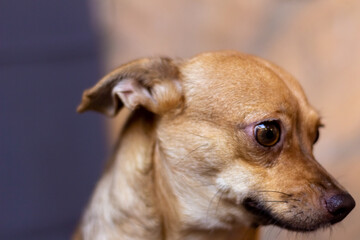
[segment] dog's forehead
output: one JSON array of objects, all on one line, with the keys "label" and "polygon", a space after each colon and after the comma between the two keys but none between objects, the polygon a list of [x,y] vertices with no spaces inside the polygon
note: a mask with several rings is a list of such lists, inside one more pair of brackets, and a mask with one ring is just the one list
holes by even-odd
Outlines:
[{"label": "dog's forehead", "polygon": [[187,107],[196,109],[202,111],[208,111],[214,114],[226,114],[227,119],[233,117],[235,121],[257,112],[266,114],[281,111],[292,111],[295,106],[308,106],[308,102],[302,89],[298,82],[283,70],[265,60],[248,55],[244,55],[236,52],[216,52],[199,55],[189,61],[182,67],[181,71],[183,75],[184,92],[187,103]]}]

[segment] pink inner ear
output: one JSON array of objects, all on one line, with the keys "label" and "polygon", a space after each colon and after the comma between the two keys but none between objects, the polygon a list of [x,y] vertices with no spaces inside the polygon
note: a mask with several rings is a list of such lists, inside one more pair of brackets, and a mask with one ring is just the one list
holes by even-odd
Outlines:
[{"label": "pink inner ear", "polygon": [[113,92],[116,91],[127,93],[133,92],[135,87],[134,85],[135,81],[131,79],[123,79],[119,82],[118,82],[113,90]]},{"label": "pink inner ear", "polygon": [[152,97],[148,90],[138,83],[135,79],[128,78],[126,79],[122,79],[113,89],[112,93],[113,97],[118,96],[126,107],[130,109],[134,109],[139,105],[149,101],[149,100],[153,101]]}]

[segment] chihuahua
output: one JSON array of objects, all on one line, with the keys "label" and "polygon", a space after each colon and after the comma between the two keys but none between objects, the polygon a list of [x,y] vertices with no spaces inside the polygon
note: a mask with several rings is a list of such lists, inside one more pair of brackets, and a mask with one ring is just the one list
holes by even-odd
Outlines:
[{"label": "chihuahua", "polygon": [[124,107],[132,110],[122,131],[113,156],[107,165],[88,205],[74,239],[161,239],[166,240],[199,239],[257,239],[259,226],[272,224],[292,231],[305,232],[329,226],[344,219],[355,206],[355,201],[337,181],[315,160],[312,151],[322,125],[319,115],[309,103],[299,83],[289,74],[278,66],[257,57],[232,51],[220,51],[200,54],[189,60],[182,60],[166,58],[147,58],[136,60],[121,66],[102,78],[94,87],[85,91],[78,112],[94,110],[113,117]]}]

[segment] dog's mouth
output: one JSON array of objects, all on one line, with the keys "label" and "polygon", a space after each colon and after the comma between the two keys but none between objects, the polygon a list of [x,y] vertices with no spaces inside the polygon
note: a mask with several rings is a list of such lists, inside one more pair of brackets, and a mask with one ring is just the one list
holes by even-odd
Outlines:
[{"label": "dog's mouth", "polygon": [[257,224],[262,225],[274,224],[276,221],[276,220],[271,213],[269,209],[268,209],[262,204],[258,201],[252,198],[246,198],[243,203],[245,209],[254,215],[258,218]]},{"label": "dog's mouth", "polygon": [[328,222],[321,222],[309,224],[304,223],[299,223],[296,219],[292,220],[286,220],[279,216],[273,213],[272,210],[260,201],[253,198],[246,198],[243,203],[244,208],[256,217],[253,226],[255,227],[259,225],[270,225],[270,224],[293,231],[302,232],[306,232],[313,231],[317,229],[322,227],[326,227],[332,224]]}]

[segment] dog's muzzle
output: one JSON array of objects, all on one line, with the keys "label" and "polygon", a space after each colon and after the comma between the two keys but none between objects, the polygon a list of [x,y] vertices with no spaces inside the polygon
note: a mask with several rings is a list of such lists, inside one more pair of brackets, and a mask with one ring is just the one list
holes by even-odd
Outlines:
[{"label": "dog's muzzle", "polygon": [[355,206],[355,202],[352,196],[345,192],[336,192],[338,193],[333,193],[322,196],[320,200],[320,208],[313,207],[313,210],[307,213],[302,211],[300,205],[297,212],[306,215],[305,219],[299,219],[295,211],[291,219],[289,216],[285,217],[280,214],[282,213],[275,213],[273,206],[270,205],[265,201],[260,200],[255,197],[246,198],[243,203],[246,210],[253,214],[256,218],[256,225],[267,225],[272,224],[289,230],[302,232],[313,231],[321,227],[329,226],[343,220],[352,210]]}]

